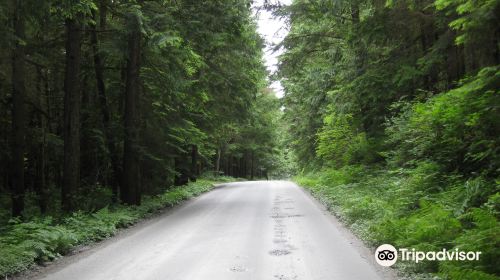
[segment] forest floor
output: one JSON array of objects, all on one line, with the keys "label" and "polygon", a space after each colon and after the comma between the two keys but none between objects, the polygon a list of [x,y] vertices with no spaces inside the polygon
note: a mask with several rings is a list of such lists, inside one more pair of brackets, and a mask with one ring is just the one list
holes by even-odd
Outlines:
[{"label": "forest floor", "polygon": [[306,192],[293,183],[281,181],[253,181],[225,184],[209,192],[169,210],[81,253],[62,259],[54,264],[22,277],[26,279],[191,279],[320,279],[397,279],[392,271],[383,269],[375,263],[371,252]]}]

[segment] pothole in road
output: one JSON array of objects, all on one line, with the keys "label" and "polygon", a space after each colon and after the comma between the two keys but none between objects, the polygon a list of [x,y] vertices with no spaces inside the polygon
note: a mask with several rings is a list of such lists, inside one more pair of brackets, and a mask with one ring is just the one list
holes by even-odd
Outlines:
[{"label": "pothole in road", "polygon": [[242,266],[234,266],[229,269],[229,270],[233,272],[246,272],[248,269]]},{"label": "pothole in road", "polygon": [[285,217],[285,216],[277,214],[269,216],[274,219],[286,218]]},{"label": "pothole in road", "polygon": [[289,250],[277,249],[276,249],[271,251],[270,250],[269,254],[275,256],[281,256],[290,254],[291,253]]},{"label": "pothole in road", "polygon": [[273,242],[274,243],[278,244],[281,243],[285,243],[288,241],[285,239],[274,239]]},{"label": "pothole in road", "polygon": [[296,275],[294,276],[288,277],[290,276],[282,275],[274,275],[274,278],[281,280],[293,280],[298,279]]},{"label": "pothole in road", "polygon": [[297,214],[283,215],[282,215],[279,214],[270,216],[271,218],[276,219],[290,218],[297,217],[301,217],[305,216],[301,214]]}]

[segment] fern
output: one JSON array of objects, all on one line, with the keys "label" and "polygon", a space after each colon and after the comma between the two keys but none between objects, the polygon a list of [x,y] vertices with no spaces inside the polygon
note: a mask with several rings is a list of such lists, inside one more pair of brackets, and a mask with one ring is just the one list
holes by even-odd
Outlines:
[{"label": "fern", "polygon": [[[500,196],[497,192],[487,197],[495,188],[486,179],[480,178],[464,181],[458,177],[450,176],[444,179],[440,174],[439,167],[431,162],[423,162],[413,169],[402,169],[389,171],[379,170],[371,170],[358,166],[348,166],[335,170],[329,169],[299,176],[294,179],[309,191],[338,216],[359,236],[373,246],[388,243],[399,247],[416,248],[424,251],[459,248],[466,251],[482,251],[480,262],[421,262],[417,265],[409,263],[397,263],[398,267],[406,271],[419,274],[436,273],[446,279],[498,279],[493,275],[499,275],[500,261],[500,226],[498,219],[500,210],[498,203]],[[428,276],[417,276],[422,279]]]},{"label": "fern", "polygon": [[[56,224],[51,217],[40,218],[24,223],[17,219],[12,219],[0,235],[0,276],[5,277],[24,270],[37,263],[41,263],[55,259],[69,252],[74,246],[104,239],[114,235],[121,228],[129,226],[144,217],[162,208],[172,206],[201,193],[212,189],[214,181],[208,180],[200,180],[183,187],[177,187],[157,196],[145,198],[141,206],[120,206],[113,208],[106,207],[94,212],[77,211],[64,218],[60,224]],[[228,180],[221,177],[221,181]]]}]

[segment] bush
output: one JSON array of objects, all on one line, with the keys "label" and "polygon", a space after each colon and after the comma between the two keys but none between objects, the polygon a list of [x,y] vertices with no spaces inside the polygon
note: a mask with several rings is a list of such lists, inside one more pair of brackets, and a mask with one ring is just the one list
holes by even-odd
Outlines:
[{"label": "bush", "polygon": [[498,222],[500,207],[500,195],[491,182],[483,178],[464,179],[459,176],[443,176],[439,165],[429,161],[422,161],[413,169],[401,169],[388,171],[383,169],[368,169],[361,166],[346,166],[340,169],[329,169],[299,176],[294,179],[301,185],[308,189],[323,203],[337,215],[361,238],[373,246],[388,243],[400,247],[413,248],[424,251],[459,248],[468,251],[482,251],[480,262],[439,262],[399,263],[395,266],[413,273],[437,273],[445,279],[499,279],[494,276],[499,274],[500,261],[500,226]]},{"label": "bush", "polygon": [[389,137],[389,144],[396,148],[391,152],[387,153],[391,162],[398,166],[414,166],[417,161],[431,160],[444,167],[448,171],[458,170],[464,174],[481,173],[495,177],[500,169],[500,137],[500,123],[497,118],[500,114],[500,67],[488,67],[483,69],[475,76],[463,81],[460,87],[437,95],[425,101],[397,106],[403,112],[389,122],[386,132]]},{"label": "bush", "polygon": [[463,223],[472,222],[473,226],[468,229],[454,241],[455,247],[468,251],[482,251],[481,257],[479,262],[467,262],[459,266],[462,268],[484,271],[493,274],[500,275],[500,250],[497,249],[500,248],[500,224],[498,220],[488,208],[474,208],[460,217]]},{"label": "bush", "polygon": [[346,114],[340,114],[333,111],[325,116],[323,127],[317,135],[318,137],[318,143],[316,153],[319,157],[333,166],[339,168],[348,164],[357,163],[368,163],[374,161],[373,149],[370,145],[364,132],[357,132],[353,123],[353,116]]},{"label": "bush", "polygon": [[11,220],[7,230],[6,229],[0,237],[1,254],[0,252],[0,275],[6,275],[6,274],[20,271],[28,267],[35,262],[41,262],[51,260],[56,258],[63,254],[67,253],[70,249],[77,241],[75,234],[63,226],[53,224],[51,218],[45,218],[36,220],[30,222],[22,223],[18,220]]},{"label": "bush", "polygon": [[[124,206],[106,207],[94,212],[77,211],[64,218],[58,224],[51,217],[35,218],[28,222],[22,222],[14,219],[9,222],[8,226],[0,230],[0,276],[5,277],[27,269],[34,264],[49,261],[68,253],[74,246],[98,241],[114,235],[121,228],[129,226],[146,216],[165,207],[170,207],[183,201],[213,188],[214,181],[201,179],[196,182],[190,183],[186,186],[176,187],[162,194],[152,197],[145,197],[141,206]],[[227,177],[221,179],[227,182]]]}]

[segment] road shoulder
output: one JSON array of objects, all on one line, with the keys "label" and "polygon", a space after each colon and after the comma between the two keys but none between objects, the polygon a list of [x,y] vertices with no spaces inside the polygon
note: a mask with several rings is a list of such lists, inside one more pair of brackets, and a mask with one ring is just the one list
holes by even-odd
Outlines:
[{"label": "road shoulder", "polygon": [[312,201],[331,222],[339,231],[342,235],[349,243],[360,255],[364,259],[372,266],[377,273],[382,279],[395,280],[401,280],[405,278],[400,275],[398,275],[397,271],[393,269],[387,267],[383,267],[377,264],[374,257],[374,248],[370,248],[359,238],[343,223],[335,215],[335,213],[330,212],[327,208],[325,204],[321,203],[317,198],[315,198],[311,192],[292,181],[289,181],[297,186],[304,194],[307,197]]}]

